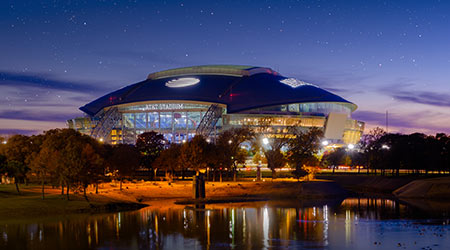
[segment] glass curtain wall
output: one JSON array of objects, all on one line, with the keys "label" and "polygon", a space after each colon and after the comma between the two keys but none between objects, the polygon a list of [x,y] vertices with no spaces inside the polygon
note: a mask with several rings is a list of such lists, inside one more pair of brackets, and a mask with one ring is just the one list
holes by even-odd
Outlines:
[{"label": "glass curtain wall", "polygon": [[210,105],[194,104],[179,104],[152,104],[132,106],[123,107],[119,109],[123,116],[122,119],[122,130],[124,134],[124,143],[134,143],[138,135],[147,131],[155,131],[164,135],[165,139],[171,142],[181,142],[190,139],[195,136],[195,132],[203,117]]}]

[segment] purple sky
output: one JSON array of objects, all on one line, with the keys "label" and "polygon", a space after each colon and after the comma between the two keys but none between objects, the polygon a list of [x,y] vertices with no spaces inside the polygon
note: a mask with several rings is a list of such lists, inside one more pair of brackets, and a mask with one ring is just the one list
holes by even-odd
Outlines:
[{"label": "purple sky", "polygon": [[79,107],[108,92],[145,79],[148,73],[178,67],[211,64],[238,64],[270,67],[286,76],[296,77],[329,90],[360,106],[352,117],[366,122],[366,127],[385,126],[385,110],[389,111],[390,132],[421,132],[432,134],[439,132],[450,133],[450,1],[190,1],[33,1],[14,1],[2,0],[0,6],[0,134],[19,132],[29,134],[57,127],[65,127],[65,120],[82,115]]}]

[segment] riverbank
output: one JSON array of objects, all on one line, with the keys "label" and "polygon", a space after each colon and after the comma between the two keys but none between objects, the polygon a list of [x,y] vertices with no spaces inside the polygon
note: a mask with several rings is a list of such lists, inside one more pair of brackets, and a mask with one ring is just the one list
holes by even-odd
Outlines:
[{"label": "riverbank", "polygon": [[441,177],[439,178],[435,178],[416,180],[409,183],[393,191],[394,195],[400,198],[407,199],[429,199],[450,200],[450,177]]},{"label": "riverbank", "polygon": [[[80,194],[71,194],[69,202],[60,193],[60,189],[53,189],[47,186],[45,200],[41,199],[41,187],[33,185],[27,186],[21,186],[21,194],[17,194],[13,185],[0,185],[0,221],[6,219],[39,217],[47,215],[59,215],[79,213],[92,213],[113,212],[137,209],[144,207],[155,201],[168,199],[177,200],[184,204],[194,204],[199,202],[192,199],[192,180],[171,182],[159,181],[151,182],[147,181],[125,182],[121,191],[117,182],[106,183],[99,185],[98,195],[92,187],[87,190],[87,200]],[[418,194],[417,187],[423,192],[427,192],[431,194],[440,194],[440,198],[450,198],[450,177],[442,179],[437,178],[425,179],[419,176],[385,177],[379,176],[343,175],[337,176],[319,176],[317,180],[305,182],[298,182],[292,179],[277,179],[273,181],[269,179],[259,182],[255,182],[250,179],[237,182],[206,182],[206,198],[202,203],[223,203],[259,200],[281,200],[285,199],[300,200],[324,199],[342,197],[352,192],[365,196],[372,196],[394,197],[393,191],[398,189],[409,194]],[[423,195],[418,196],[422,199],[427,197]]]},{"label": "riverbank", "polygon": [[[192,196],[192,181],[177,181],[172,183],[166,182],[150,182],[124,183],[121,191],[118,183],[105,183],[100,185],[97,195],[93,189],[87,189],[87,200],[80,194],[70,194],[70,201],[66,200],[66,196],[60,194],[60,189],[46,188],[45,200],[41,198],[41,187],[36,185],[21,186],[21,194],[16,193],[14,185],[0,185],[0,221],[5,219],[38,217],[48,215],[58,215],[78,213],[91,213],[112,212],[136,209],[147,206],[147,204],[155,200],[172,199],[179,199],[190,200]],[[274,181],[269,180],[258,182],[249,181],[235,182],[207,182],[206,187],[206,197],[214,203],[231,202],[238,200],[251,200],[303,198],[322,198],[344,196],[347,192],[333,182],[320,180],[307,182],[298,182],[291,179],[278,179]]]},{"label": "riverbank", "polygon": [[415,176],[411,175],[395,177],[396,176],[378,176],[358,174],[350,174],[346,175],[340,174],[334,175],[319,175],[315,178],[323,180],[334,181],[343,188],[349,191],[354,192],[361,195],[392,195],[395,190],[400,188],[405,185],[411,183],[412,181],[424,179],[429,179],[429,176]]}]

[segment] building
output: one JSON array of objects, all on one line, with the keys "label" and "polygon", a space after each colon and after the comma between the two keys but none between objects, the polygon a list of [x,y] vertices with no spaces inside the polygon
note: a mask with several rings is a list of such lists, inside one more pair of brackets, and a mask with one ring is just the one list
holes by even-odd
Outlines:
[{"label": "building", "polygon": [[351,119],[351,114],[358,106],[315,85],[293,78],[284,77],[270,68],[226,65],[207,65],[173,69],[149,74],[146,80],[130,85],[99,98],[80,108],[87,116],[67,121],[70,127],[109,143],[134,143],[138,135],[147,131],[156,131],[163,134],[166,139],[172,142],[183,142],[198,134],[213,138],[218,132],[233,127],[248,126],[270,138],[287,132],[287,126],[298,126],[302,128],[319,127],[323,129],[327,140],[338,145],[358,143],[364,128],[364,123]]}]

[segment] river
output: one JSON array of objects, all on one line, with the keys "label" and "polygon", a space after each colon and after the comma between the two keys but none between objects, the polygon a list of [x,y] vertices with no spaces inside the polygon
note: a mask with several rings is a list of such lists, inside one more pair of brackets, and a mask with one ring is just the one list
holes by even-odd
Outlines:
[{"label": "river", "polygon": [[150,206],[137,211],[102,214],[83,214],[42,218],[13,222],[0,222],[0,249],[226,249],[300,249],[304,248],[331,249],[450,249],[450,219],[448,205],[437,202],[421,202],[414,204],[389,199],[373,198],[347,198],[332,200],[307,200],[303,201],[289,200],[207,205],[197,208],[188,206],[174,205],[172,200],[155,201],[149,202]]}]

